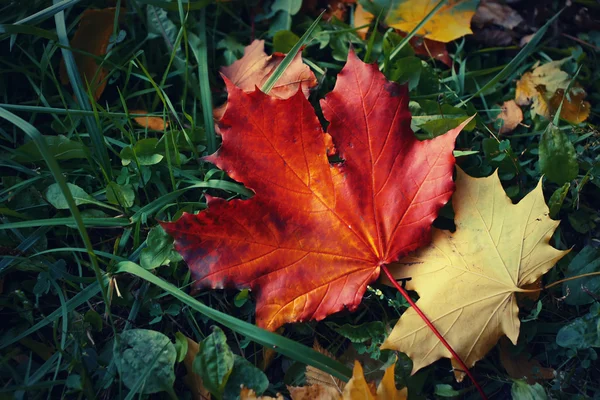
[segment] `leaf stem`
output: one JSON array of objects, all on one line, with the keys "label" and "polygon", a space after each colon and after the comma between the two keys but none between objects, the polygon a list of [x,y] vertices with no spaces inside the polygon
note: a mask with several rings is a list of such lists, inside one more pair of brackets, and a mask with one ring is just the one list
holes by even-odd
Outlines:
[{"label": "leaf stem", "polygon": [[575,276],[556,281],[546,286],[543,286],[539,288],[533,289],[529,289],[521,290],[518,292],[525,293],[530,293],[539,292],[553,287],[563,283],[566,282],[586,277],[593,276],[600,276],[600,272],[591,272],[593,273],[588,273]]},{"label": "leaf stem", "polygon": [[428,318],[410,297],[406,290],[400,286],[390,272],[386,265],[382,265],[381,268],[393,285],[402,295],[413,308],[431,330],[451,354],[452,356],[459,364],[470,379],[478,391],[483,400],[487,400],[487,397],[479,384],[463,361]]}]

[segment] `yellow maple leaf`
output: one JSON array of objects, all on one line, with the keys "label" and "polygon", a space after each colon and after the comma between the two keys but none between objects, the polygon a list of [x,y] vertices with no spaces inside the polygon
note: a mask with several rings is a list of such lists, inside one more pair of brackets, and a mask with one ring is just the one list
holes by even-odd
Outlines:
[{"label": "yellow maple leaf", "polygon": [[[472,33],[470,22],[476,11],[479,0],[450,0],[443,6],[436,13],[416,34],[425,38],[446,43]],[[434,1],[412,0],[371,0],[374,9],[378,8],[383,10],[384,21],[388,25],[404,32],[410,32],[434,9],[438,2]]]},{"label": "yellow maple leaf", "polygon": [[373,383],[369,383],[365,380],[363,369],[359,362],[355,360],[352,378],[345,384],[341,393],[337,392],[335,388],[329,385],[317,384],[301,387],[288,387],[292,400],[407,400],[407,389],[396,390],[394,375],[395,363],[386,369],[384,376],[376,390]]},{"label": "yellow maple leaf", "polygon": [[[397,279],[412,277],[407,283],[408,289],[417,291],[420,297],[417,304],[469,368],[479,360],[505,335],[516,345],[520,325],[516,295],[544,274],[561,258],[569,252],[550,247],[549,241],[559,222],[551,219],[543,196],[541,183],[517,204],[513,204],[504,191],[496,173],[486,178],[471,178],[459,168],[453,197],[456,231],[452,232],[434,229],[432,244],[390,266],[391,274]],[[449,352],[411,307],[401,318],[381,348],[403,351],[413,359],[413,373],[443,357],[453,358]],[[454,371],[458,380],[462,380],[462,373]]]},{"label": "yellow maple leaf", "polygon": [[[569,85],[571,78],[569,74],[561,69],[562,65],[571,58],[566,58],[561,60],[553,61],[539,66],[535,65],[531,72],[527,72],[517,81],[515,97],[516,103],[521,106],[531,105],[531,116],[540,115],[547,119],[551,119],[553,115],[557,110],[564,96],[565,91]],[[572,123],[579,123],[584,121],[588,118],[590,111],[590,103],[584,100],[586,94],[583,89],[575,85],[565,97],[560,117]]]}]

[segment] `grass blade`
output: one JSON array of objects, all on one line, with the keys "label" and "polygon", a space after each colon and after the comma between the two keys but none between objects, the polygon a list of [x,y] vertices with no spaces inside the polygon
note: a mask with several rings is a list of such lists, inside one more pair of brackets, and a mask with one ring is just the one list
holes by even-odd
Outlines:
[{"label": "grass blade", "polygon": [[200,313],[266,347],[270,348],[295,360],[315,367],[340,379],[347,381],[351,375],[351,371],[340,363],[306,346],[243,321],[213,309],[209,307],[183,292],[178,288],[154,275],[136,264],[129,262],[118,264],[117,273],[129,273],[139,277],[159,287],[171,295]]},{"label": "grass blade", "polygon": [[188,41],[193,53],[196,58],[198,65],[198,73],[200,88],[201,100],[201,104],[203,115],[207,144],[207,151],[210,155],[215,152],[217,147],[213,116],[212,95],[210,90],[208,64],[208,52],[206,38],[206,22],[205,11],[203,8],[200,12],[199,35],[197,36],[190,32],[188,35]]},{"label": "grass blade", "polygon": [[558,17],[562,13],[562,9],[546,22],[536,33],[532,38],[512,60],[495,76],[476,92],[467,99],[462,101],[458,104],[458,108],[464,105],[469,102],[475,97],[485,92],[506,77],[515,71],[522,63],[535,49],[550,26]]}]

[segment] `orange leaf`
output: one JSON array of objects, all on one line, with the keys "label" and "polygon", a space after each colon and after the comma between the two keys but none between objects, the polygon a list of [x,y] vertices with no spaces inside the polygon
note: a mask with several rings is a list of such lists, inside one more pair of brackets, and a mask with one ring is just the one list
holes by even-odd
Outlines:
[{"label": "orange leaf", "polygon": [[282,395],[278,393],[274,399],[274,397],[266,396],[257,396],[254,390],[243,387],[241,389],[240,396],[240,400],[284,400],[283,396]]},{"label": "orange leaf", "polygon": [[501,112],[496,118],[496,120],[501,120],[502,124],[501,124],[499,132],[501,134],[506,134],[512,131],[522,122],[523,118],[523,113],[520,107],[516,104],[514,100],[510,100],[503,103]]},{"label": "orange leaf", "polygon": [[452,153],[456,137],[466,123],[432,140],[418,141],[410,128],[407,88],[387,80],[374,64],[366,65],[350,52],[347,64],[339,74],[335,88],[321,103],[324,116],[329,122],[328,128],[343,163],[330,164],[326,154],[323,131],[311,105],[301,91],[287,100],[276,99],[257,91],[248,94],[227,81],[229,96],[227,110],[220,122],[223,145],[217,152],[206,159],[255,192],[251,199],[227,201],[207,196],[208,210],[195,215],[185,213],[177,222],[161,224],[175,239],[175,246],[190,267],[197,288],[249,288],[256,294],[256,319],[259,326],[273,330],[286,323],[311,319],[319,320],[346,307],[352,311],[358,307],[368,284],[379,277],[381,265],[392,262],[429,242],[432,222],[453,191],[452,175],[455,161]]},{"label": "orange leaf", "polygon": [[[268,57],[264,51],[264,40],[254,40],[244,51],[244,56],[229,66],[221,68],[221,73],[234,85],[245,92],[253,92],[256,87],[260,88],[269,78],[286,55],[279,53],[275,53]],[[299,52],[271,90],[268,95],[282,99],[290,98],[300,88],[306,97],[310,96],[308,91],[317,84],[316,78],[308,66],[302,63],[301,51]],[[214,110],[213,114],[216,121],[221,119],[225,111],[227,103]]]},{"label": "orange leaf", "polygon": [[[133,117],[134,121],[141,126],[150,130],[159,131],[163,131],[169,126],[167,121],[159,117],[148,116],[144,117]],[[147,114],[147,111],[143,110],[129,110],[129,114]]]},{"label": "orange leaf", "polygon": [[202,379],[199,375],[194,372],[193,365],[194,360],[199,351],[199,344],[193,340],[186,337],[188,344],[188,350],[183,361],[187,371],[187,375],[185,376],[184,381],[192,393],[192,398],[195,400],[206,400],[211,398],[209,391],[204,387]]},{"label": "orange leaf", "polygon": [[502,338],[499,343],[499,347],[500,361],[510,377],[517,379],[525,378],[528,384],[532,385],[543,380],[555,379],[555,371],[551,368],[546,368],[541,366],[540,362],[532,358],[530,359],[522,352],[516,355],[511,353],[511,348],[512,346],[507,338]]},{"label": "orange leaf", "polygon": [[[116,14],[116,8],[107,8],[103,9],[88,9],[82,15],[77,29],[73,37],[70,42],[70,46],[74,49],[91,54],[92,56],[78,52],[72,52],[84,85],[89,84],[95,99],[99,99],[103,92],[107,83],[106,79],[107,72],[106,68],[99,66],[94,56],[101,58],[107,53],[110,38],[113,32],[113,27]],[[60,77],[62,84],[69,84],[69,79],[66,69],[65,63],[63,58],[60,65]],[[123,16],[125,10],[122,9],[119,15]]]}]

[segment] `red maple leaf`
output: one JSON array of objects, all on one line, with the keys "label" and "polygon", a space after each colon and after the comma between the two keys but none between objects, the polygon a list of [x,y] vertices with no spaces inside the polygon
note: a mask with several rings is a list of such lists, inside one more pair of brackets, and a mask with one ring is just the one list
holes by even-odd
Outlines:
[{"label": "red maple leaf", "polygon": [[368,284],[378,278],[381,265],[389,263],[430,242],[431,223],[453,192],[454,142],[462,126],[432,140],[418,141],[411,130],[407,88],[387,81],[375,65],[364,64],[351,52],[347,63],[338,76],[335,89],[320,103],[342,163],[330,164],[323,141],[324,133],[312,107],[301,91],[287,100],[276,99],[257,91],[246,93],[227,81],[228,108],[220,123],[223,145],[216,153],[205,158],[257,193],[252,199],[229,201],[208,197],[208,209],[196,215],[185,214],[176,222],[163,224],[164,229],[175,238],[175,245],[191,269],[196,288],[249,288],[256,293],[258,325],[272,331],[285,323],[313,319],[319,320],[346,307],[352,311],[358,306]]}]

